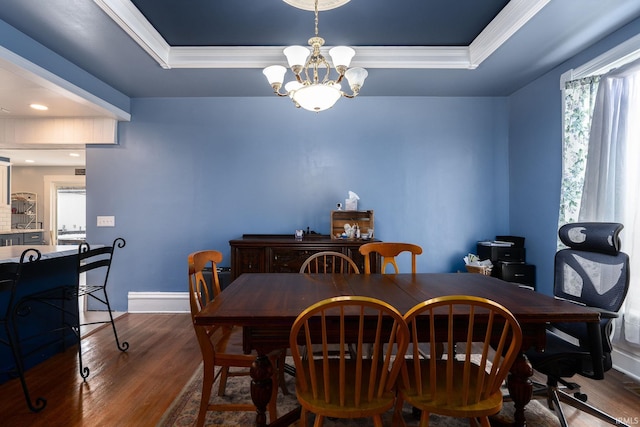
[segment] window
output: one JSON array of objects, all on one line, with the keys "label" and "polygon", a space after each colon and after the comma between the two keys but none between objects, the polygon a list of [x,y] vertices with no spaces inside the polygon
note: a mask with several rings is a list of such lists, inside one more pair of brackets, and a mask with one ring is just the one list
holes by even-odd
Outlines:
[{"label": "window", "polygon": [[567,223],[577,222],[579,212],[583,186],[591,123],[591,118],[594,106],[596,93],[600,77],[595,76],[567,82],[564,89],[564,112],[562,180],[559,221],[559,227]]},{"label": "window", "polygon": [[[640,171],[637,166],[640,162],[640,122],[635,118],[640,117],[640,60],[636,60],[597,77],[580,79],[566,83],[565,92],[563,149],[563,172],[559,220],[560,224],[577,221],[609,221],[622,223],[625,227],[622,233],[622,248],[630,257],[631,284],[635,283],[640,276]],[[640,289],[636,286],[631,286],[615,332],[614,343],[620,354],[629,355],[637,361],[640,354]]]}]

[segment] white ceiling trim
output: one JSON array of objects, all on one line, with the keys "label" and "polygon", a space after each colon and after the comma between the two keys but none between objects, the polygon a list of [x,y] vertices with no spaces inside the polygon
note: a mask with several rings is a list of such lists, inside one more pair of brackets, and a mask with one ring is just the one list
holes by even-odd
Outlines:
[{"label": "white ceiling trim", "polygon": [[171,47],[137,8],[128,0],[93,0],[97,5],[113,20],[140,46],[164,68],[171,68],[168,64]]},{"label": "white ceiling trim", "polygon": [[469,46],[471,63],[475,68],[486,59],[541,10],[545,6],[552,0],[511,0],[503,9],[474,40]]},{"label": "white ceiling trim", "polygon": [[[357,53],[352,62],[352,66],[357,66],[369,68],[476,68],[470,66],[469,47],[421,47],[405,46],[379,47],[361,46],[355,48]],[[170,61],[165,68],[262,68],[275,64],[287,65],[283,50],[285,46],[260,47],[254,46],[242,46],[238,47],[172,47],[169,57]],[[326,57],[331,46],[324,46],[322,51]]]},{"label": "white ceiling trim", "polygon": [[[354,46],[357,52],[353,65],[369,68],[423,68],[472,69],[476,68],[546,5],[551,0],[511,0],[506,6],[469,46],[458,47],[402,46]],[[282,47],[243,46],[237,47],[171,47],[130,0],[94,0],[128,35],[165,69],[178,68],[262,68],[271,64],[283,62]]]}]

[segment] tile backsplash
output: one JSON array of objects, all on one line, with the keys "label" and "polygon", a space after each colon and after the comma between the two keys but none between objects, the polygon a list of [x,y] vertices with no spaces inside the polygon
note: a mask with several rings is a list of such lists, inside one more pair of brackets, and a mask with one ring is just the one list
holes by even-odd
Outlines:
[{"label": "tile backsplash", "polygon": [[11,229],[11,206],[9,205],[0,205],[0,231],[10,231]]}]

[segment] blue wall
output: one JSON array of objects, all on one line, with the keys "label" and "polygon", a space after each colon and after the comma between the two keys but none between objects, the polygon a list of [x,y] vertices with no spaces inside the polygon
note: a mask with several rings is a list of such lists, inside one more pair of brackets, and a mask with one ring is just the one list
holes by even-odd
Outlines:
[{"label": "blue wall", "polygon": [[[558,214],[560,197],[562,141],[562,93],[560,89],[560,76],[571,69],[579,67],[623,42],[640,33],[640,18],[629,24],[513,94],[509,98],[509,165],[510,201],[509,214],[511,234],[526,236],[527,261],[537,266],[537,290],[551,295],[553,283],[553,261],[556,250]],[[625,239],[624,231],[620,238]]]},{"label": "blue wall", "polygon": [[[477,240],[508,232],[507,139],[507,106],[505,98],[362,98],[341,101],[333,109],[317,114],[295,109],[287,99],[275,98],[247,98],[132,99],[132,122],[119,124],[120,146],[87,148],[87,201],[88,235],[91,241],[103,243],[122,235],[128,242],[112,272],[113,299],[118,310],[126,309],[127,291],[186,291],[186,258],[191,251],[212,248],[222,251],[229,266],[229,241],[246,233],[288,233],[307,226],[318,232],[329,233],[330,211],[353,190],[361,197],[359,209],[374,209],[376,237],[388,241],[410,241],[423,246],[424,253],[417,266],[421,272],[463,271],[462,257],[474,249]],[[116,215],[116,228],[97,228],[93,219],[98,215]]]},{"label": "blue wall", "polygon": [[[475,241],[503,233],[525,236],[528,261],[538,266],[538,290],[551,293],[553,256],[555,252],[561,164],[561,74],[588,61],[640,32],[640,20],[635,21],[506,98],[381,98],[362,96],[354,100],[342,100],[331,110],[317,114],[294,109],[285,98],[247,98],[133,99],[129,99],[0,21],[2,45],[133,114],[131,122],[119,124],[119,146],[92,146],[87,149],[88,237],[92,243],[106,243],[121,235],[128,243],[115,264],[111,284],[116,309],[127,310],[127,291],[186,291],[186,254],[211,247],[222,250],[229,265],[229,240],[247,233],[292,233],[294,229],[308,227],[319,232],[329,232],[329,211],[352,190],[361,195],[360,209],[374,209],[376,236],[384,240],[412,241],[425,248],[418,265],[420,272],[462,271],[462,257],[475,249]],[[97,228],[93,219],[98,215],[116,215],[116,228]]]}]

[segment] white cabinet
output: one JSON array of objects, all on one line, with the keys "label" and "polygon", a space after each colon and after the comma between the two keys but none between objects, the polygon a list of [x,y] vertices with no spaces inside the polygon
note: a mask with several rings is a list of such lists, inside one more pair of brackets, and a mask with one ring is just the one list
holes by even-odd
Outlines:
[{"label": "white cabinet", "polygon": [[13,229],[37,229],[37,194],[28,192],[11,193],[11,210],[12,214],[11,227]]},{"label": "white cabinet", "polygon": [[8,158],[0,157],[0,205],[4,206],[8,206],[10,203],[9,197],[10,191],[10,164]]}]

